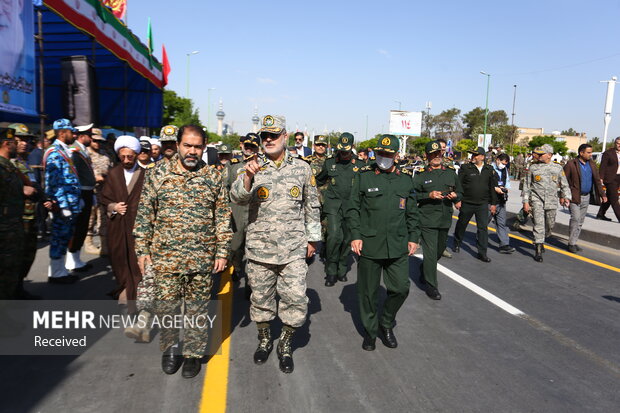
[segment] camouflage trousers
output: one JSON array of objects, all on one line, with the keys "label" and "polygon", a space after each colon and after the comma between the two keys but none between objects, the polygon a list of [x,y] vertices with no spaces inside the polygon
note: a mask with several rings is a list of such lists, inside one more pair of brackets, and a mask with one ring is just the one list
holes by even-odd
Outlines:
[{"label": "camouflage trousers", "polygon": [[64,217],[60,212],[56,212],[53,216],[50,246],[49,253],[51,259],[59,259],[66,255],[70,241],[74,233],[75,221],[75,214],[69,217]]},{"label": "camouflage trousers", "polygon": [[[252,292],[250,299],[250,319],[258,323],[271,321],[278,315],[284,324],[293,327],[299,327],[304,324],[307,313],[308,299],[306,295],[306,279],[308,267],[305,259],[301,258],[286,264],[270,264],[249,260],[247,264],[247,270],[249,282]],[[280,302],[276,303],[276,292],[280,297]]]},{"label": "camouflage trousers", "polygon": [[88,225],[88,230],[87,235],[91,237],[97,235],[105,237],[107,234],[107,219],[105,211],[103,206],[99,204],[93,205]]},{"label": "camouflage trousers", "polygon": [[[184,304],[184,316],[189,319],[195,319],[199,316],[206,317],[208,310],[208,304],[214,279],[210,273],[172,274],[162,274],[155,272],[154,277],[155,290],[157,300],[156,313],[162,323],[165,318],[170,319],[181,314],[181,308]],[[200,358],[204,356],[207,348],[208,334],[207,327],[198,323],[193,326],[187,326],[183,332],[183,356],[190,358]],[[160,331],[160,349],[163,351],[180,342],[180,328],[164,327],[163,322]]]},{"label": "camouflage trousers", "polygon": [[23,230],[21,222],[16,222],[15,225],[7,225],[0,229],[0,300],[9,300],[14,299],[19,281],[19,273],[22,262],[16,258],[20,256],[23,242]]},{"label": "camouflage trousers", "polygon": [[532,210],[531,213],[533,221],[533,227],[534,243],[544,243],[546,237],[550,236],[555,223],[557,209],[544,209],[543,203],[536,202],[532,202],[531,205]]},{"label": "camouflage trousers", "polygon": [[147,264],[145,268],[145,274],[143,274],[142,278],[137,287],[137,294],[136,299],[137,309],[152,312],[154,306],[153,304],[156,299],[155,281],[154,272],[151,264]]}]

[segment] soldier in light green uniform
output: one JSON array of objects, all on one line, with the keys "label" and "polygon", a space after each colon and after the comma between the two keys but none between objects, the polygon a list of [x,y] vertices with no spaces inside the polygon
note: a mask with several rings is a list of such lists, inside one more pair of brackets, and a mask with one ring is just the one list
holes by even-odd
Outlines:
[{"label": "soldier in light green uniform", "polygon": [[18,285],[21,261],[15,258],[21,254],[23,238],[23,227],[22,218],[24,211],[24,203],[23,182],[16,167],[9,161],[16,153],[15,129],[9,128],[0,128],[0,300],[9,300],[14,299]]},{"label": "soldier in light green uniform", "polygon": [[437,275],[437,263],[446,247],[448,234],[452,221],[453,204],[459,209],[462,195],[461,185],[454,170],[443,166],[440,145],[437,141],[432,141],[426,144],[425,150],[428,164],[426,168],[418,172],[413,179],[413,184],[420,215],[420,223],[421,241],[424,257],[421,269],[420,281],[426,285],[426,293],[431,299],[440,300],[441,296],[438,290]]},{"label": "soldier in light green uniform", "polygon": [[558,204],[568,207],[570,203],[570,190],[562,165],[550,161],[553,154],[553,147],[545,143],[537,152],[539,156],[539,162],[531,165],[525,176],[524,188],[522,199],[525,213],[531,212],[534,224],[533,230],[535,249],[534,261],[543,262],[544,242],[546,237],[550,236],[555,222]]},{"label": "soldier in light green uniform", "polygon": [[[393,161],[399,147],[399,140],[391,135],[383,135],[379,140],[376,150],[376,162],[361,168],[354,178],[347,213],[347,223],[351,232],[351,250],[360,256],[358,264],[357,294],[360,307],[360,316],[366,332],[362,346],[364,350],[371,351],[375,349],[375,341],[380,329],[383,342],[387,347],[395,348],[397,343],[393,330],[396,314],[409,294],[409,257],[415,253],[419,236],[418,225],[418,212],[414,194],[411,172],[398,168]],[[381,321],[378,317],[377,302],[377,294],[382,274],[387,291],[387,298],[384,304]]]},{"label": "soldier in light green uniform", "polygon": [[[249,298],[251,290],[247,281],[247,277],[245,269],[246,261],[244,257],[246,230],[248,223],[248,205],[241,205],[232,201],[230,204],[232,215],[232,229],[234,233],[231,244],[231,262],[234,268],[233,280],[237,281],[241,278],[246,278],[246,298]],[[258,135],[253,133],[249,133],[241,140],[241,144],[244,157],[244,162],[235,158],[231,160],[228,167],[227,176],[225,183],[229,192],[241,169],[259,153],[260,143],[260,139]]]},{"label": "soldier in light green uniform", "polygon": [[317,186],[326,185],[322,213],[326,221],[326,278],[325,285],[329,287],[334,286],[336,279],[342,282],[346,282],[347,263],[350,252],[350,235],[345,220],[345,206],[349,199],[354,175],[359,170],[351,151],[354,140],[353,134],[345,132],[340,137],[336,149],[336,156],[327,158],[321,170],[316,177]]}]

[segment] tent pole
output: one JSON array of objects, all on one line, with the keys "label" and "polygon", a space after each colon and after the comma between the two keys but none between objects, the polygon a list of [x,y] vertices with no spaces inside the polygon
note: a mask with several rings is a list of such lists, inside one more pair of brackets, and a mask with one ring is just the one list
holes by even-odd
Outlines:
[{"label": "tent pole", "polygon": [[127,121],[127,63],[125,62],[123,63],[124,69],[124,95],[123,93],[124,99],[124,130],[125,134],[128,130]]},{"label": "tent pole", "polygon": [[39,50],[39,57],[38,61],[39,71],[39,107],[40,129],[40,136],[43,141],[45,134],[45,120],[46,116],[45,111],[44,95],[45,88],[43,66],[43,53],[44,49],[43,44],[42,17],[42,12],[39,10],[37,10],[37,17],[38,33],[36,37],[38,42]]}]

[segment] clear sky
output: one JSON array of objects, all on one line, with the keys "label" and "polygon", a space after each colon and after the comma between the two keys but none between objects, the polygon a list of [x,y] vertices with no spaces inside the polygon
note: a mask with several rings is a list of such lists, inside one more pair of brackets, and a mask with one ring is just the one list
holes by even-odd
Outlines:
[{"label": "clear sky", "polygon": [[[161,44],[165,44],[172,68],[168,87],[185,96],[187,53],[197,50],[201,53],[190,57],[190,96],[198,105],[202,121],[207,124],[208,89],[212,87],[210,129],[214,129],[218,100],[222,98],[227,121],[239,133],[250,132],[254,105],[258,106],[259,115],[281,114],[286,116],[289,130],[308,128],[308,132],[347,131],[354,133],[357,140],[365,140],[367,117],[369,136],[387,131],[389,109],[399,109],[415,111],[425,110],[425,101],[431,101],[433,114],[454,106],[466,112],[477,106],[485,106],[486,77],[478,73],[483,70],[491,74],[489,108],[511,114],[514,87],[517,83],[515,124],[521,127],[543,127],[547,133],[571,127],[590,136],[603,136],[603,113],[606,85],[598,82],[620,74],[620,1],[614,1],[459,1],[323,1],[201,1],[177,0],[170,2],[128,0],[128,26],[145,41],[147,18],[151,17],[157,58],[161,58]],[[617,92],[609,137],[620,136],[620,97]]]}]

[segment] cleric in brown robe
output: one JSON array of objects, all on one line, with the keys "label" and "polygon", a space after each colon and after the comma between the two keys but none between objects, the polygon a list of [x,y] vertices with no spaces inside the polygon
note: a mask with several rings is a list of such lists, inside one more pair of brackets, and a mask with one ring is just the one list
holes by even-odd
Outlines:
[{"label": "cleric in brown robe", "polygon": [[109,256],[118,287],[112,294],[119,299],[119,304],[124,304],[128,301],[136,300],[137,287],[142,277],[137,260],[134,237],[132,233],[142,190],[146,171],[137,165],[137,159],[141,149],[140,142],[135,137],[127,136],[121,136],[115,141],[114,149],[121,163],[110,170],[101,197],[101,202],[106,210],[108,218],[108,242]]}]

